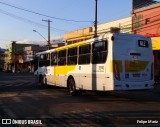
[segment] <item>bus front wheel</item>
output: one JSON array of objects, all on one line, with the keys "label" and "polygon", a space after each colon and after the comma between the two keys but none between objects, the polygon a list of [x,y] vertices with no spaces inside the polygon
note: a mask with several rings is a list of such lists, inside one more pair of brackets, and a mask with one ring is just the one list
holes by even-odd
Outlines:
[{"label": "bus front wheel", "polygon": [[73,78],[70,78],[68,82],[68,91],[71,96],[77,95],[76,94],[75,82]]}]

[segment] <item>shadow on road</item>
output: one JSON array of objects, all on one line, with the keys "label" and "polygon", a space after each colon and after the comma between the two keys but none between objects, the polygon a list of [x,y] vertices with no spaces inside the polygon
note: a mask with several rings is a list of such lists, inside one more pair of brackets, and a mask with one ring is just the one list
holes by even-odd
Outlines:
[{"label": "shadow on road", "polygon": [[39,97],[41,93],[41,91],[48,93],[47,97],[54,96],[58,93],[60,99],[62,97],[66,98],[70,98],[72,100],[74,99],[76,104],[77,101],[76,100],[84,102],[106,102],[121,101],[125,102],[129,101],[140,102],[160,102],[160,85],[156,85],[154,89],[152,90],[131,91],[124,91],[104,92],[98,92],[98,94],[96,94],[93,92],[87,92],[82,94],[84,95],[80,96],[81,95],[73,97],[72,97],[68,95],[67,89],[53,86],[49,86],[45,87],[45,88],[39,85],[34,83],[34,75],[30,73],[18,73],[12,74],[14,73],[8,73],[0,72],[0,96],[5,93],[16,93],[17,96],[19,96],[25,92],[34,93],[39,93]]}]

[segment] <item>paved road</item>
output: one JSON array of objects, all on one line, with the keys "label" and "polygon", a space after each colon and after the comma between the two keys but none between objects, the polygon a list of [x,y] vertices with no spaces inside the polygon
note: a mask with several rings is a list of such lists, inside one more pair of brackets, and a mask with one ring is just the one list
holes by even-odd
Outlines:
[{"label": "paved road", "polygon": [[[34,83],[34,75],[27,73],[16,73],[16,74],[0,72],[0,119],[15,119],[23,121],[31,119],[32,121],[37,119],[42,120],[42,125],[38,126],[47,126],[60,127],[58,126],[67,127],[84,127],[89,126],[98,127],[113,126],[111,127],[127,126],[150,126],[148,127],[156,126],[160,126],[160,87],[156,86],[154,90],[141,91],[111,92],[104,95],[96,95],[95,93],[89,92],[86,93],[81,96],[72,97],[68,94],[66,89],[57,87],[51,87],[43,88],[39,86]],[[10,125],[12,126],[21,126],[20,124]],[[153,121],[155,123],[149,123]],[[24,126],[28,126],[27,124]]]}]

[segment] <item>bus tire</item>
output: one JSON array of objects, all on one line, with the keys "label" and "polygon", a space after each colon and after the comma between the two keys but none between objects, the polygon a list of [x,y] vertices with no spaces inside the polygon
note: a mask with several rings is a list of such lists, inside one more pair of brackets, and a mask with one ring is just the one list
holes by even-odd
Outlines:
[{"label": "bus tire", "polygon": [[68,88],[67,86],[68,90],[68,91],[71,96],[75,96],[76,94],[76,89],[75,82],[73,78],[70,78],[68,81]]}]

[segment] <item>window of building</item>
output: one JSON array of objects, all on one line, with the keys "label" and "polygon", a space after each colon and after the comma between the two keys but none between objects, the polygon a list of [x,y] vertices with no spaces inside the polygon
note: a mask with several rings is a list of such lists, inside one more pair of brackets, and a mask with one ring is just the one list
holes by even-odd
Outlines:
[{"label": "window of building", "polygon": [[150,22],[150,18],[148,18],[145,20],[145,24],[149,24]]},{"label": "window of building", "polygon": [[59,51],[58,54],[58,65],[66,65],[66,50],[61,50],[63,51]]},{"label": "window of building", "polygon": [[142,28],[142,20],[143,16],[142,15],[138,15],[134,17],[133,18],[133,30],[137,30]]},{"label": "window of building", "polygon": [[77,47],[69,49],[68,48],[68,52],[67,63],[69,65],[76,65],[77,63]]},{"label": "window of building", "polygon": [[51,65],[57,65],[57,52],[53,52],[52,54],[51,52]]},{"label": "window of building", "polygon": [[80,46],[79,49],[79,57],[78,64],[90,64],[90,59],[91,47],[88,43],[87,45]]},{"label": "window of building", "polygon": [[107,41],[101,41],[93,43],[92,56],[92,63],[94,64],[98,64],[106,62],[107,55],[107,51],[108,47],[107,48],[108,44]]}]

